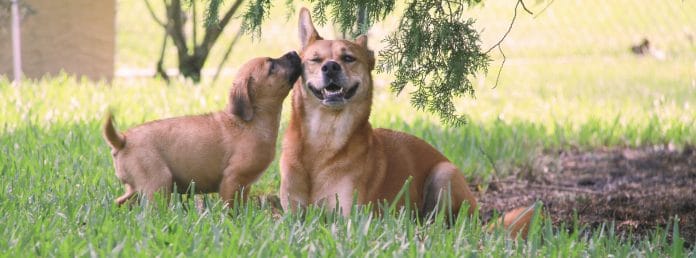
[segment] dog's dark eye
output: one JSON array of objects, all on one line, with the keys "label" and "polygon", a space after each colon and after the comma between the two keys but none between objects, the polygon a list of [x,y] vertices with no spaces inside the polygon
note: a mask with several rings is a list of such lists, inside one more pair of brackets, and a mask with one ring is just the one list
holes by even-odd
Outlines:
[{"label": "dog's dark eye", "polygon": [[356,61],[356,58],[352,56],[348,55],[344,55],[343,57],[342,55],[342,59],[344,62],[348,62],[348,63]]},{"label": "dog's dark eye", "polygon": [[318,57],[315,57],[309,60],[309,61],[313,63],[319,63],[323,60],[322,59]]}]

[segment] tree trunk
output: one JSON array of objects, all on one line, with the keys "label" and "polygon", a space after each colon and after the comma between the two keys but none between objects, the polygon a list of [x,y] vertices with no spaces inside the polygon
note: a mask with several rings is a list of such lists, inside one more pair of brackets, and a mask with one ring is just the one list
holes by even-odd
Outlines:
[{"label": "tree trunk", "polygon": [[[243,0],[236,0],[230,7],[221,19],[216,24],[208,24],[205,28],[205,32],[202,42],[197,43],[196,38],[191,39],[191,47],[187,42],[186,35],[184,32],[184,27],[186,23],[186,15],[182,10],[182,4],[180,0],[171,0],[171,2],[165,3],[166,7],[167,19],[165,26],[167,34],[172,40],[177,50],[179,72],[186,78],[189,78],[196,83],[200,82],[201,78],[201,71],[207,59],[212,48],[222,32],[233,16],[240,7]],[[197,22],[194,19],[193,23],[193,38],[197,33]],[[196,19],[195,13],[191,18]],[[156,17],[152,16],[157,21]],[[195,12],[195,5],[193,11]]]}]

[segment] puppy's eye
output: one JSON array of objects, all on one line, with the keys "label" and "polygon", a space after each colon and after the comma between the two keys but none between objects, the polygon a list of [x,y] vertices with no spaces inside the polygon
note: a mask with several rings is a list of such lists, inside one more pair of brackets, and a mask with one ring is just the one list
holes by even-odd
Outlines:
[{"label": "puppy's eye", "polygon": [[271,64],[269,68],[269,74],[273,73],[274,72],[276,68],[276,64],[275,62],[271,62]]},{"label": "puppy's eye", "polygon": [[318,57],[315,57],[309,60],[309,61],[313,63],[319,63],[323,60],[322,59]]}]

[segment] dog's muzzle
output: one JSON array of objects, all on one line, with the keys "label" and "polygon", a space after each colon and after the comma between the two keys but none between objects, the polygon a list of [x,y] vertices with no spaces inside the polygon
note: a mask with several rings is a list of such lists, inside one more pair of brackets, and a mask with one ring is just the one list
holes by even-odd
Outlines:
[{"label": "dog's muzzle", "polygon": [[359,83],[349,86],[342,69],[341,65],[331,59],[322,65],[321,70],[323,81],[323,87],[316,87],[313,83],[308,83],[308,88],[312,91],[313,95],[319,99],[324,105],[332,107],[339,107],[345,104],[348,100],[354,96],[358,88]]},{"label": "dog's muzzle", "polygon": [[324,105],[332,107],[338,107],[346,103],[349,99],[353,97],[357,91],[359,83],[355,83],[352,87],[348,88],[340,85],[333,81],[330,81],[326,86],[320,89],[316,88],[312,83],[308,83],[308,87],[315,97],[319,99]]}]

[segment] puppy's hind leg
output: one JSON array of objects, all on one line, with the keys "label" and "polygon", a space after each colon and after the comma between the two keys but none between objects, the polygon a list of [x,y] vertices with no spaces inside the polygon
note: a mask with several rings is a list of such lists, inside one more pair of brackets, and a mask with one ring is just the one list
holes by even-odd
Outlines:
[{"label": "puppy's hind leg", "polygon": [[125,184],[126,192],[121,196],[117,198],[115,202],[120,206],[121,205],[130,200],[134,195],[136,191],[135,190],[130,184]]},{"label": "puppy's hind leg", "polygon": [[476,209],[476,200],[470,191],[467,183],[461,172],[450,162],[441,162],[432,168],[431,172],[426,181],[424,187],[424,193],[423,206],[421,212],[422,216],[426,217],[430,216],[434,212],[447,212],[447,215],[452,215],[452,222],[456,217],[458,212],[463,202],[468,202],[469,206],[469,215]]},{"label": "puppy's hind leg", "polygon": [[148,181],[142,191],[146,198],[151,202],[155,200],[155,194],[159,192],[166,202],[169,203],[171,196],[173,185],[173,179],[172,174],[170,170],[167,166],[162,166],[153,173],[149,173]]}]

